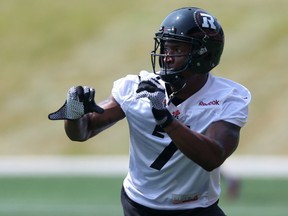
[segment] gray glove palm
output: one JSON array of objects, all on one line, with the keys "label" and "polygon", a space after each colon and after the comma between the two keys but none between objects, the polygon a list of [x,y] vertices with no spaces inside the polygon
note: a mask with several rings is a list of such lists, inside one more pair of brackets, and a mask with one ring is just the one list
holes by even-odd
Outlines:
[{"label": "gray glove palm", "polygon": [[166,109],[165,102],[165,89],[156,78],[151,78],[149,79],[143,80],[139,83],[138,88],[136,91],[137,95],[136,96],[137,99],[147,97],[150,101],[152,109],[153,114],[157,124],[164,128],[165,127],[169,125],[173,120],[173,118],[169,111]]},{"label": "gray glove palm", "polygon": [[79,86],[75,87],[71,87],[68,91],[67,94],[67,98],[63,106],[57,111],[48,115],[49,120],[65,120],[63,119],[73,120],[81,118],[84,114],[92,112],[102,113],[105,111],[95,103],[94,98],[95,94],[95,90],[96,89],[85,86]]}]

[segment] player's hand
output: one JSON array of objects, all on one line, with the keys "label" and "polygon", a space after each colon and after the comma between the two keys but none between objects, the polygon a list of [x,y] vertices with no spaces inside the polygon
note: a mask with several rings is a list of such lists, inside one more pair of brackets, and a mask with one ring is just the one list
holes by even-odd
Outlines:
[{"label": "player's hand", "polygon": [[158,80],[154,78],[152,78],[150,79],[144,80],[139,83],[138,88],[136,91],[137,95],[136,96],[137,99],[146,97],[150,100],[151,104],[152,107],[159,110],[165,109],[165,91],[164,87],[160,84]]},{"label": "player's hand", "polygon": [[69,119],[77,119],[83,116],[84,114],[92,112],[103,113],[103,109],[97,105],[96,104],[94,100],[95,94],[95,90],[96,89],[85,86],[79,86],[75,87],[71,87],[68,92],[67,95],[67,115]]},{"label": "player's hand", "polygon": [[152,109],[153,114],[157,124],[164,128],[165,127],[173,121],[173,118],[169,111],[166,109],[165,96],[165,89],[156,78],[149,78],[151,79],[143,80],[139,83],[138,88],[136,91],[136,97],[137,99],[147,97],[150,101]]},{"label": "player's hand", "polygon": [[73,120],[81,118],[84,114],[92,112],[102,113],[105,111],[95,103],[94,98],[95,94],[95,90],[96,89],[85,86],[78,86],[76,87],[72,87],[68,90],[67,94],[67,98],[64,105],[57,111],[53,113],[49,114],[48,118],[51,120],[62,120],[64,119]]}]

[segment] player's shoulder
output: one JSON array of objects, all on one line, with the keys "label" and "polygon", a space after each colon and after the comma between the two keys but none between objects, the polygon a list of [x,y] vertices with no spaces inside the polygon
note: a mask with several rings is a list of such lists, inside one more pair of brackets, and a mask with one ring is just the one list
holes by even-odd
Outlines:
[{"label": "player's shoulder", "polygon": [[251,100],[251,96],[252,98],[250,91],[243,85],[237,82],[230,79],[218,76],[212,75],[210,79],[211,79],[212,87],[211,87],[213,91],[211,92],[217,92],[218,97],[222,97],[226,98],[226,101],[235,100],[235,98],[237,98],[246,104],[249,104]]},{"label": "player's shoulder", "polygon": [[143,70],[141,72],[140,70],[139,76],[141,80],[152,78],[158,76],[156,74]]},{"label": "player's shoulder", "polygon": [[119,79],[120,80],[128,82],[134,82],[139,83],[141,80],[151,78],[156,76],[155,74],[144,70],[142,70],[138,73],[140,74],[129,74]]},{"label": "player's shoulder", "polygon": [[242,84],[240,84],[240,83],[230,79],[219,76],[213,75],[211,73],[211,78],[214,85],[218,87],[217,88],[221,87],[221,88],[229,90],[230,89],[236,89],[237,91],[249,93],[250,95],[250,91]]},{"label": "player's shoulder", "polygon": [[137,74],[129,74],[119,79],[114,81],[112,91],[112,95],[116,98],[119,103],[120,99],[120,98],[124,100],[125,99],[126,100],[129,98],[133,98],[133,96],[135,93],[137,88],[140,81],[149,77],[150,76],[155,76],[154,73],[150,73],[146,71],[140,71],[140,73],[136,75]]}]

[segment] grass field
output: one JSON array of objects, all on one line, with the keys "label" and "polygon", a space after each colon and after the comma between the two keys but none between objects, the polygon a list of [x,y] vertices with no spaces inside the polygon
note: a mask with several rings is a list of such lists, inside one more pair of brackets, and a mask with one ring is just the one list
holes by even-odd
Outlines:
[{"label": "grass field", "polygon": [[[120,190],[123,177],[58,177],[48,177],[0,177],[0,216],[81,216],[123,216],[120,201]],[[225,191],[225,185],[223,182],[223,193],[220,204],[228,216],[286,216],[288,211],[287,201],[288,187],[288,179],[245,179],[243,181],[240,196],[235,200],[228,200]]]}]

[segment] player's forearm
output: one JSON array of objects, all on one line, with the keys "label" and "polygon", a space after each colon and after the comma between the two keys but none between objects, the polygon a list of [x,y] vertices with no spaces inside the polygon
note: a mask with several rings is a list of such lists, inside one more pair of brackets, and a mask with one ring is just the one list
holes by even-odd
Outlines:
[{"label": "player's forearm", "polygon": [[208,171],[211,171],[216,168],[220,166],[225,160],[225,156],[224,149],[213,140],[209,139],[208,137],[193,131],[178,121],[174,120],[171,124],[164,129],[171,138],[180,151],[196,163]]},{"label": "player's forearm", "polygon": [[75,120],[65,120],[65,125],[64,123],[66,133],[69,138],[74,141],[85,141],[96,135],[115,124],[118,121],[124,118],[125,116],[122,110],[117,107],[113,107],[115,108],[109,108],[105,109],[105,113],[101,114],[95,113],[96,112],[92,113],[85,114],[82,118]]},{"label": "player's forearm", "polygon": [[65,131],[68,137],[73,141],[84,141],[88,139],[89,139],[88,123],[88,119],[85,115],[81,118],[76,120],[65,120],[64,125]]}]

